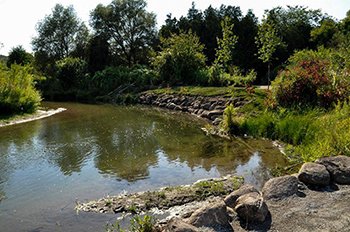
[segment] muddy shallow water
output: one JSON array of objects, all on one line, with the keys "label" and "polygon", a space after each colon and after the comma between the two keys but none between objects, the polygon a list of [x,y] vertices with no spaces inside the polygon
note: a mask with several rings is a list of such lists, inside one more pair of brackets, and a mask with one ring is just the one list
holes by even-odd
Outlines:
[{"label": "muddy shallow water", "polygon": [[240,139],[232,141],[205,136],[200,128],[204,126],[205,122],[190,115],[140,106],[129,107],[105,105],[91,105],[71,103],[45,103],[46,106],[54,108],[65,107],[67,111],[42,120],[0,128],[0,231],[103,231],[106,222],[114,220],[116,216],[80,213],[78,216],[74,210],[75,202],[100,198],[107,195],[115,195],[125,191],[132,192],[155,189],[160,187],[191,183],[199,179],[234,174],[243,175],[246,181],[258,187],[270,177],[269,170],[277,165],[284,165],[285,161],[277,149],[273,147],[269,141]]}]

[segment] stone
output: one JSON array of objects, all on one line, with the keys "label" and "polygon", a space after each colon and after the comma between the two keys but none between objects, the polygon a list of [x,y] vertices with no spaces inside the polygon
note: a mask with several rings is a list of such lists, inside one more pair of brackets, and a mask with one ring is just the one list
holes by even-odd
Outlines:
[{"label": "stone", "polygon": [[232,193],[225,197],[224,201],[226,205],[227,206],[234,209],[235,208],[237,199],[243,195],[244,195],[248,193],[253,193],[251,192],[259,193],[257,189],[253,186],[251,185],[245,184],[238,189],[232,192]]},{"label": "stone", "polygon": [[335,156],[333,157],[324,157],[317,160],[316,163],[324,165],[330,174],[331,180],[338,184],[345,184],[349,185],[350,183],[350,157],[344,156]]},{"label": "stone", "polygon": [[211,104],[207,102],[203,104],[202,103],[201,108],[205,110],[209,110],[211,105]]},{"label": "stone", "polygon": [[268,213],[268,208],[265,202],[260,194],[256,192],[251,192],[240,196],[237,200],[237,205],[235,206],[235,210],[238,216],[242,219],[247,222],[264,222]]},{"label": "stone", "polygon": [[224,202],[220,202],[218,203],[214,203],[207,205],[206,205],[199,209],[194,212],[188,220],[188,223],[197,227],[230,227],[229,220],[229,216],[226,210],[226,206]]},{"label": "stone", "polygon": [[208,113],[208,117],[217,116],[221,116],[223,114],[223,110],[212,110],[214,111],[209,111]]},{"label": "stone", "polygon": [[291,176],[287,175],[288,176],[284,176],[270,179],[266,182],[262,190],[262,193],[265,200],[271,200],[269,199],[280,200],[289,197],[296,194],[298,191],[298,180],[295,176]]},{"label": "stone", "polygon": [[167,226],[165,230],[167,232],[199,232],[201,231],[197,228],[189,224],[178,218],[172,218],[167,224]]},{"label": "stone", "polygon": [[320,164],[314,163],[304,163],[301,168],[298,175],[298,179],[302,182],[308,185],[312,185],[325,186],[329,185],[330,181],[330,175],[325,166]]}]

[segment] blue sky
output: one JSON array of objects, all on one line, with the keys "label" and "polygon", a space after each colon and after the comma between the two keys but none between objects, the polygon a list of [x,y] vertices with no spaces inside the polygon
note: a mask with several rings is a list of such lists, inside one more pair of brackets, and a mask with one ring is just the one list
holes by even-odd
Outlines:
[{"label": "blue sky", "polygon": [[[7,55],[9,50],[13,47],[21,45],[28,51],[32,51],[30,43],[32,37],[36,35],[35,25],[47,15],[51,13],[51,10],[57,2],[65,6],[73,5],[79,17],[84,21],[88,21],[90,11],[95,8],[98,3],[109,4],[112,0],[20,0],[0,0],[0,42],[3,46],[0,45],[0,54]],[[348,10],[350,10],[350,0],[260,0],[256,1],[250,0],[196,0],[195,3],[198,9],[205,10],[210,4],[214,7],[218,7],[222,4],[229,5],[240,6],[244,14],[249,9],[253,9],[253,11],[260,19],[263,14],[265,9],[270,9],[277,6],[284,6],[289,5],[293,6],[298,5],[306,6],[312,9],[320,9],[324,12],[339,19],[344,18]],[[193,0],[148,0],[148,10],[157,13],[158,25],[162,25],[168,13],[172,13],[173,16],[178,17],[185,15],[190,7]]]}]

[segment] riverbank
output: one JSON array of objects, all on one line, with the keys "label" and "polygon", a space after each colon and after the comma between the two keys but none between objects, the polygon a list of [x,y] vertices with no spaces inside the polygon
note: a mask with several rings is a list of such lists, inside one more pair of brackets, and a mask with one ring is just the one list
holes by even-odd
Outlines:
[{"label": "riverbank", "polygon": [[35,113],[31,114],[19,115],[5,119],[1,119],[0,122],[0,127],[3,127],[18,124],[24,123],[41,119],[49,117],[58,113],[62,112],[66,110],[65,108],[56,108],[58,109],[41,110],[37,110]]},{"label": "riverbank", "polygon": [[[169,232],[182,231],[198,232],[203,231],[225,232],[232,231],[346,231],[350,226],[350,205],[344,203],[350,201],[350,158],[345,156],[338,156],[318,159],[315,163],[305,163],[296,174],[273,178],[266,182],[263,188],[259,190],[250,185],[241,185],[237,178],[227,178],[199,181],[190,186],[179,186],[152,192],[140,193],[111,197],[88,203],[78,204],[77,209],[83,211],[105,213],[116,213],[125,212],[151,215],[156,218],[160,218],[155,225],[154,231],[165,231]],[[205,197],[189,200],[193,189],[195,193],[203,193],[198,190],[198,186],[208,190]],[[230,185],[231,191],[224,190],[219,194],[210,194],[211,190],[218,189],[218,185],[227,187],[232,180],[236,185]],[[147,202],[152,203],[148,209],[144,208],[139,211],[141,203],[145,204],[144,196],[148,196]],[[165,206],[162,202],[168,202]],[[119,209],[118,211],[110,209]]]}]

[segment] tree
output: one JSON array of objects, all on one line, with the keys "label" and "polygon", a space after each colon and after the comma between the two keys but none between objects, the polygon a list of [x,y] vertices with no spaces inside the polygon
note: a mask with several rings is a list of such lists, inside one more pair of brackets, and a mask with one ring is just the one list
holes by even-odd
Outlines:
[{"label": "tree", "polygon": [[109,36],[109,40],[113,54],[120,59],[120,62],[129,66],[139,63],[146,63],[148,54],[151,49],[156,37],[156,18],[155,14],[147,12],[146,9],[147,3],[143,0],[113,0],[109,5],[104,6],[100,4],[95,8],[91,15],[91,23],[97,34],[104,34]]},{"label": "tree", "polygon": [[270,68],[272,59],[275,52],[278,46],[282,45],[282,41],[280,37],[278,36],[275,28],[273,24],[264,20],[262,24],[259,27],[258,31],[258,35],[256,38],[256,42],[258,46],[258,51],[259,57],[257,57],[263,61],[263,62],[268,64],[268,78],[267,83],[269,89],[270,81]]},{"label": "tree", "polygon": [[324,19],[319,27],[314,28],[311,32],[311,41],[316,43],[317,47],[318,46],[332,47],[333,46],[335,42],[332,38],[338,33],[339,29],[337,28],[337,24],[333,19],[329,18],[328,19]]},{"label": "tree", "polygon": [[198,84],[199,80],[200,72],[205,66],[205,61],[206,59],[203,53],[204,46],[200,42],[198,36],[191,32],[187,33],[181,33],[178,35],[174,35],[166,39],[161,39],[162,47],[162,51],[159,52],[154,60],[153,64],[159,72],[162,81],[166,83],[171,85],[176,84]]},{"label": "tree", "polygon": [[9,54],[7,62],[7,66],[9,67],[13,64],[24,65],[29,64],[32,62],[33,58],[31,54],[26,52],[26,51],[21,45],[14,48],[13,47],[9,53]]},{"label": "tree", "polygon": [[222,32],[222,36],[221,40],[220,38],[217,39],[218,47],[216,51],[216,58],[215,63],[217,63],[221,65],[222,65],[227,71],[229,67],[229,63],[232,59],[232,51],[234,47],[238,40],[237,36],[233,34],[233,29],[234,25],[229,17],[225,17],[223,21],[221,23]]},{"label": "tree", "polygon": [[53,9],[51,14],[47,16],[41,21],[37,25],[37,31],[38,35],[33,39],[32,43],[34,52],[42,57],[46,57],[51,60],[56,61],[65,58],[69,57],[74,52],[79,52],[78,50],[82,48],[81,44],[86,44],[87,39],[88,31],[87,27],[79,20],[74,10],[73,6],[65,7],[57,3]]}]

